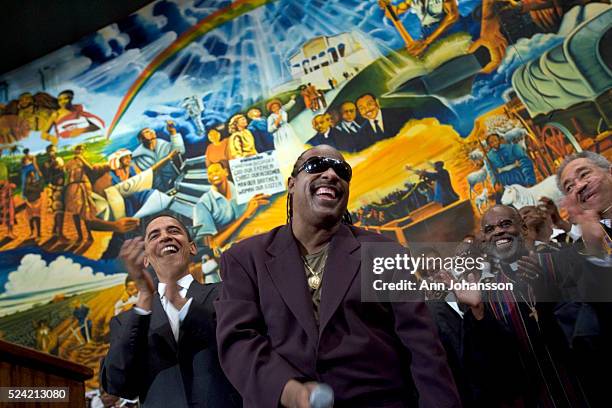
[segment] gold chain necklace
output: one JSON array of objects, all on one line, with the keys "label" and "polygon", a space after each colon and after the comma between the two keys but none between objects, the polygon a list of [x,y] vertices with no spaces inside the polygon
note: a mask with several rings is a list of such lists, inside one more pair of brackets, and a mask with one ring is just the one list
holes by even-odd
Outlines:
[{"label": "gold chain necklace", "polygon": [[309,287],[313,290],[317,290],[320,286],[322,281],[322,273],[324,269],[327,258],[326,255],[322,263],[322,266],[319,271],[315,272],[303,255],[302,258],[304,265],[311,274],[307,279]]}]

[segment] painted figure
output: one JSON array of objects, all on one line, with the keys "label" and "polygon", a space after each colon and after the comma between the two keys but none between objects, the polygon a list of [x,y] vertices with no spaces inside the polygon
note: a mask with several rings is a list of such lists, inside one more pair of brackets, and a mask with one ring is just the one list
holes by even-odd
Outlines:
[{"label": "painted figure", "polygon": [[532,161],[529,158],[519,144],[502,144],[500,137],[496,134],[489,134],[486,140],[490,149],[487,153],[487,158],[490,165],[495,179],[504,186],[514,184],[519,184],[525,186],[533,186],[536,182],[535,173]]},{"label": "painted figure", "polygon": [[85,149],[85,145],[77,145],[74,150],[75,157],[68,161],[64,168],[67,174],[67,182],[64,192],[64,197],[65,211],[72,215],[73,220],[77,234],[77,243],[82,242],[84,234],[88,242],[93,242],[93,238],[85,223],[80,222],[95,217],[96,212],[95,205],[92,198],[92,186],[86,171],[89,166],[83,156]]},{"label": "painted figure", "polygon": [[279,158],[288,159],[292,157],[297,157],[300,153],[302,144],[295,133],[293,128],[289,122],[287,111],[291,109],[295,104],[295,96],[292,96],[289,102],[284,105],[279,99],[273,99],[266,104],[266,108],[270,114],[267,119],[268,123],[268,131],[274,135],[274,147]]},{"label": "painted figure", "polygon": [[[51,141],[55,145],[58,141],[58,137],[63,138],[71,138],[81,135],[81,134],[103,129],[105,125],[103,120],[94,114],[85,111],[83,105],[73,105],[74,92],[70,90],[64,90],[58,96],[57,101],[59,108],[50,115],[48,128],[42,132],[42,139]],[[54,127],[55,129],[55,135],[49,134]]]},{"label": "painted figure", "polygon": [[246,118],[243,114],[237,114],[230,119],[228,127],[230,132],[230,136],[228,142],[228,151],[230,160],[235,158],[248,157],[257,154],[255,147],[255,141],[252,133],[247,129],[248,125],[248,122]]},{"label": "painted figure", "polygon": [[258,152],[265,152],[274,149],[274,136],[268,130],[268,126],[266,118],[262,116],[261,110],[257,108],[252,108],[248,110],[247,115],[250,121],[248,128],[254,136],[255,142],[255,147]]},{"label": "painted figure", "polygon": [[[158,138],[157,133],[152,128],[145,128],[140,131],[138,135],[138,139],[141,143],[133,152],[132,158],[137,167],[141,170],[146,170],[170,155],[172,150],[181,150],[184,146],[181,135],[177,131],[173,121],[168,121],[166,125],[166,129],[169,133],[172,140],[171,142]],[[172,188],[173,182],[178,174],[177,170],[172,162],[167,162],[159,171],[154,183],[154,187],[160,191],[165,192]]]}]

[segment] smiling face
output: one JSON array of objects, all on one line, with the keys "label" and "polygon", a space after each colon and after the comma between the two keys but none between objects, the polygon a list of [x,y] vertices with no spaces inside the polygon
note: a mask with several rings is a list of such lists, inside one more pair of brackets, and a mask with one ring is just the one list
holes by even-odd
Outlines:
[{"label": "smiling face", "polygon": [[[339,177],[331,167],[324,172],[317,174],[310,174],[305,171],[301,171],[294,177],[289,177],[288,190],[292,197],[292,212],[294,221],[304,223],[308,225],[330,227],[340,222],[343,214],[346,210],[349,196],[349,183]],[[321,145],[306,151],[299,160],[296,166],[297,169],[307,160],[312,157],[318,156],[331,158],[339,160],[344,160],[341,154],[331,146]]]},{"label": "smiling face", "polygon": [[226,181],[228,177],[228,173],[223,167],[223,166],[218,163],[213,163],[207,168],[207,172],[209,183],[214,186],[218,186],[222,184]]},{"label": "smiling face", "polygon": [[595,164],[587,158],[580,158],[570,162],[565,168],[561,175],[561,184],[564,194],[576,194],[579,204],[583,209],[590,210],[594,210],[600,213],[610,206],[612,199],[612,166],[607,171]]},{"label": "smiling face", "polygon": [[177,220],[169,216],[161,216],[151,221],[148,225],[145,232],[145,267],[151,265],[162,282],[166,282],[172,279],[176,279],[188,272],[188,268],[191,258],[197,253],[195,244],[190,239],[184,226]]},{"label": "smiling face", "polygon": [[356,105],[361,115],[362,116],[370,120],[374,120],[377,116],[380,109],[379,105],[375,98],[370,95],[365,95],[358,99]]},{"label": "smiling face", "polygon": [[523,239],[522,235],[524,226],[519,216],[515,210],[509,207],[503,206],[496,206],[487,211],[482,219],[481,226],[485,245],[489,254],[496,258],[509,261],[513,261],[523,248]]}]

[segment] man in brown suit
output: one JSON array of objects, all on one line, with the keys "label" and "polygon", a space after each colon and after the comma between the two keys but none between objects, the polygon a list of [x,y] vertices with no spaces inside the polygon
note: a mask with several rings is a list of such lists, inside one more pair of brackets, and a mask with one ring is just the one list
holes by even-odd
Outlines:
[{"label": "man in brown suit", "polygon": [[361,300],[360,247],[364,242],[387,242],[386,238],[352,226],[347,211],[349,188],[352,171],[339,152],[330,146],[322,145],[306,151],[298,159],[288,183],[288,223],[269,232],[240,242],[224,253],[221,259],[221,268],[224,285],[215,304],[218,320],[217,335],[221,365],[230,380],[243,397],[245,407],[310,407],[309,398],[317,383],[326,383],[333,389],[336,407],[377,407],[394,408],[416,406],[427,407],[460,407],[459,397],[429,313],[423,302],[386,303],[382,302],[365,303]]}]

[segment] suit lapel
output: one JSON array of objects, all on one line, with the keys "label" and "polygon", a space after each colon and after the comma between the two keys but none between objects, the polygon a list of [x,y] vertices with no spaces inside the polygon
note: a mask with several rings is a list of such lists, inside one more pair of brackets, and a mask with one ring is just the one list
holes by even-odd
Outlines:
[{"label": "suit lapel", "polygon": [[160,296],[156,293],[153,297],[152,312],[150,329],[150,333],[155,342],[167,345],[172,352],[176,353],[177,349],[177,344],[173,334],[171,328],[167,315],[161,303]]},{"label": "suit lapel", "polygon": [[321,334],[344,298],[356,275],[359,270],[361,261],[359,252],[360,244],[347,226],[341,225],[338,231],[332,239],[328,254],[328,258],[323,276],[321,297],[320,314],[320,326],[319,335]]},{"label": "suit lapel", "polygon": [[279,231],[267,250],[274,257],[266,262],[268,272],[283,300],[307,334],[312,340],[316,342],[317,334],[317,329],[314,317],[312,300],[307,285],[304,267],[299,250],[289,226],[284,226]]},{"label": "suit lapel", "polygon": [[204,320],[209,319],[215,319],[208,312],[203,305],[213,290],[209,287],[205,286],[194,280],[189,287],[186,295],[187,299],[192,298],[192,302],[188,311],[179,329],[179,340],[178,344],[183,348],[186,342],[195,343],[202,347],[207,347],[210,341],[214,341],[215,333],[209,328],[215,326]]}]

